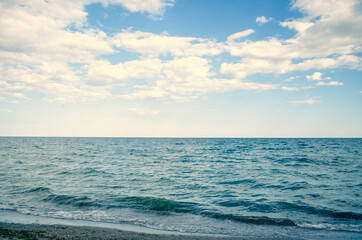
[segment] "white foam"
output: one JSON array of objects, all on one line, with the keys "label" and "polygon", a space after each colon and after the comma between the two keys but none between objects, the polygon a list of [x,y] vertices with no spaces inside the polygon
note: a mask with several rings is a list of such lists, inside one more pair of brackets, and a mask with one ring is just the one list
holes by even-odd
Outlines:
[{"label": "white foam", "polygon": [[314,224],[302,223],[304,224],[298,224],[299,227],[303,227],[317,229],[323,229],[330,230],[343,231],[358,232],[358,233],[362,232],[361,226],[359,225],[349,225],[343,224],[335,225],[326,223]]},{"label": "white foam", "polygon": [[125,223],[119,224],[109,223],[95,222],[83,220],[74,220],[54,218],[41,216],[37,216],[22,214],[18,212],[9,210],[0,210],[0,222],[10,223],[29,224],[57,225],[77,226],[94,227],[114,229],[125,231],[135,232],[140,233],[159,234],[166,235],[187,235],[210,236],[220,236],[222,235],[210,234],[198,234],[186,233],[171,231],[162,230],[144,227]]}]

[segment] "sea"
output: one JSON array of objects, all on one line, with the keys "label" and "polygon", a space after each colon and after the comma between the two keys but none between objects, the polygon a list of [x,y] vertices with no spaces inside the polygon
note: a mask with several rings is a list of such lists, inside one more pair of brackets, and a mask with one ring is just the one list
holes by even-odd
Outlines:
[{"label": "sea", "polygon": [[332,138],[85,138],[52,137],[0,137],[0,221],[17,221],[3,216],[17,215],[17,220],[31,216],[39,218],[119,225],[126,224],[156,230],[186,234],[244,237],[248,238],[303,239],[362,239],[362,139]]}]

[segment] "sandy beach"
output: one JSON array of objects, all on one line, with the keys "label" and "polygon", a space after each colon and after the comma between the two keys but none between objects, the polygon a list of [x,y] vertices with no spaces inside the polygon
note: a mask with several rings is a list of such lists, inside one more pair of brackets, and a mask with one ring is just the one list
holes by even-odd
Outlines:
[{"label": "sandy beach", "polygon": [[0,239],[41,239],[95,239],[104,240],[109,239],[132,240],[166,240],[170,239],[181,240],[212,240],[210,239],[219,240],[224,240],[228,239],[231,240],[244,239],[246,238],[228,237],[217,237],[185,235],[162,235],[156,234],[138,233],[105,228],[91,227],[77,226],[55,225],[25,224],[4,223],[0,223]]}]

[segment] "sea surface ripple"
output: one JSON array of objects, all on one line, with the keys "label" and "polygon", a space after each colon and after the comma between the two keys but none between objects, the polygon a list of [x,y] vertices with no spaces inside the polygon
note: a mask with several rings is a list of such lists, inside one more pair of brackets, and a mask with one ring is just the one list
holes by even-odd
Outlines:
[{"label": "sea surface ripple", "polygon": [[270,231],[281,237],[301,238],[311,236],[359,239],[362,235],[362,139],[339,139],[335,138],[323,139],[281,139],[177,138],[54,138],[0,137],[0,209],[15,211],[24,214],[57,218],[86,220],[99,222],[120,223],[130,223],[158,229],[184,232],[222,234],[234,236],[245,236],[252,232],[258,237],[263,236],[261,232]]}]

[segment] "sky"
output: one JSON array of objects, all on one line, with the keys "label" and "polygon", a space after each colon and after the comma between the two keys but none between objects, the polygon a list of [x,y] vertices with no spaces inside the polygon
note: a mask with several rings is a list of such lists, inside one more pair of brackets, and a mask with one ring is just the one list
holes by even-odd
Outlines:
[{"label": "sky", "polygon": [[253,1],[223,0],[0,0],[0,136],[63,136],[86,137],[362,137],[362,0],[257,0]]}]

